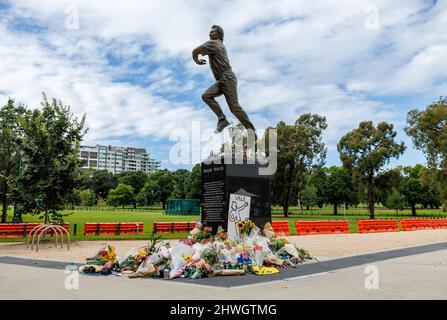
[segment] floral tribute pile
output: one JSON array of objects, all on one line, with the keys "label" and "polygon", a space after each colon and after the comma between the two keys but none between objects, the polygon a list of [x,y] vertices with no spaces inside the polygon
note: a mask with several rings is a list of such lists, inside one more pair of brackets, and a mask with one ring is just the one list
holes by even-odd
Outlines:
[{"label": "floral tribute pile", "polygon": [[262,230],[250,221],[237,221],[239,233],[238,239],[229,240],[221,227],[215,236],[202,230],[200,223],[190,233],[189,237],[172,244],[161,240],[153,235],[147,246],[137,249],[132,249],[121,258],[116,257],[115,249],[111,246],[106,246],[100,250],[96,256],[88,259],[86,265],[81,266],[79,272],[86,274],[101,274],[106,275],[113,274],[130,278],[147,277],[156,277],[168,279],[183,277],[194,279],[205,277],[220,276],[243,275],[250,273],[261,275],[274,274],[280,272],[280,268],[295,267],[306,260],[313,258],[308,252],[290,243],[284,238],[276,237],[270,223],[266,224]]}]

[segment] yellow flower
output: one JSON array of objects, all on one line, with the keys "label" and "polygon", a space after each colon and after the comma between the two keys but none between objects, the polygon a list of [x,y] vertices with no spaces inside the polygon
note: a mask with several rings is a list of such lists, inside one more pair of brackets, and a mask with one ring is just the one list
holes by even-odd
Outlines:
[{"label": "yellow flower", "polygon": [[252,229],[255,225],[253,222],[253,221],[250,220],[249,223],[249,228]]},{"label": "yellow flower", "polygon": [[192,262],[193,259],[192,256],[186,255],[182,255],[182,258],[187,262]]},{"label": "yellow flower", "polygon": [[111,246],[108,246],[106,250],[102,250],[105,251],[105,255],[104,253],[101,258],[102,258],[103,261],[115,261],[116,259],[116,257],[115,248]]},{"label": "yellow flower", "polygon": [[239,220],[236,224],[237,228],[240,230],[241,230],[245,227],[245,223],[241,220]]},{"label": "yellow flower", "polygon": [[204,259],[200,259],[196,264],[196,266],[195,264],[196,268],[203,269],[205,266],[205,261]]},{"label": "yellow flower", "polygon": [[147,256],[147,252],[145,248],[142,248],[138,249],[136,256],[143,257],[143,258]]}]

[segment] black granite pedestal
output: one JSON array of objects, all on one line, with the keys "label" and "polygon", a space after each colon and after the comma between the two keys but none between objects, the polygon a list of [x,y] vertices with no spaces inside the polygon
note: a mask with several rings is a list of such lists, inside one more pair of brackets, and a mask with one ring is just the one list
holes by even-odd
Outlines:
[{"label": "black granite pedestal", "polygon": [[250,210],[250,219],[258,226],[262,228],[266,222],[271,222],[270,183],[270,176],[260,174],[260,168],[269,166],[267,163],[247,163],[246,159],[239,159],[240,164],[234,159],[226,159],[222,157],[212,162],[206,161],[202,163],[201,179],[202,209],[201,219],[205,230],[215,233],[220,225],[227,230],[230,194],[236,194],[251,197]]}]

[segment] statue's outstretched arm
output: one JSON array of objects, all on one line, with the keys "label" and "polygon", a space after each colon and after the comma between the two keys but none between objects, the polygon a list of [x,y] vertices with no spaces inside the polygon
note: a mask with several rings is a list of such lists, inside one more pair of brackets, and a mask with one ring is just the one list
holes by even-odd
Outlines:
[{"label": "statue's outstretched arm", "polygon": [[194,49],[192,53],[192,57],[196,64],[201,65],[202,65],[206,64],[206,60],[198,58],[200,53],[201,53],[200,47],[198,47]]}]

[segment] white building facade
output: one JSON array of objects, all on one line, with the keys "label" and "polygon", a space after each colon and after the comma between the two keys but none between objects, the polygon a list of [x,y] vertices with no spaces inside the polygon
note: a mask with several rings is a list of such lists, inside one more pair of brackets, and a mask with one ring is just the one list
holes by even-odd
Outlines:
[{"label": "white building facade", "polygon": [[122,172],[135,171],[141,171],[147,173],[153,173],[158,171],[160,166],[160,162],[150,158],[150,154],[144,148],[120,147],[96,145],[97,146],[81,146],[78,153],[79,160],[83,161],[83,165],[82,169],[106,170],[114,174],[118,174]]}]

